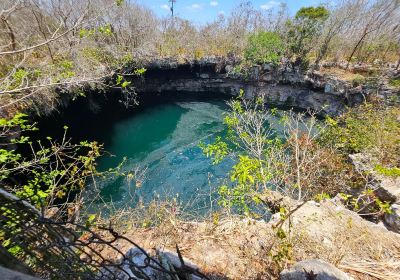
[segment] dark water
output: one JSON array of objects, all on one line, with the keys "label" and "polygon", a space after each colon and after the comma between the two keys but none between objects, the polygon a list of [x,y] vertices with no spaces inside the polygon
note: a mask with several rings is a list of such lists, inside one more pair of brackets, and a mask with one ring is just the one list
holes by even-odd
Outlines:
[{"label": "dark water", "polygon": [[[147,202],[156,197],[162,198],[179,196],[179,200],[188,203],[209,200],[210,188],[217,186],[219,181],[225,178],[231,164],[228,160],[217,166],[213,166],[210,160],[205,157],[198,145],[200,141],[209,142],[217,136],[224,133],[223,114],[227,109],[224,101],[209,101],[205,102],[184,101],[180,102],[169,102],[149,107],[131,116],[110,124],[103,129],[105,148],[112,155],[101,158],[98,163],[99,170],[106,170],[116,166],[126,158],[121,170],[133,172],[137,170],[137,179],[130,180],[125,177],[112,177],[97,183],[101,193],[102,201],[96,204],[113,202],[117,207],[127,206],[136,204],[139,199]],[[102,143],[102,139],[96,139]]]}]

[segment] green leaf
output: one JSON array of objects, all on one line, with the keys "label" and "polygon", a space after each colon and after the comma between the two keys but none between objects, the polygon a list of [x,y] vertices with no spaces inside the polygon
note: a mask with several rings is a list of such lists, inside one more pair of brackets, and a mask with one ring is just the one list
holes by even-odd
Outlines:
[{"label": "green leaf", "polygon": [[131,84],[131,82],[125,81],[121,84],[122,89],[123,88],[125,88]]}]

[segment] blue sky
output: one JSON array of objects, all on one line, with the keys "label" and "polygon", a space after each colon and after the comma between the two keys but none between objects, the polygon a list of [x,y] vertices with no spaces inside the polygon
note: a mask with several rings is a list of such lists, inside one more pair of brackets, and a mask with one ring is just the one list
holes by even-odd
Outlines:
[{"label": "blue sky", "polygon": [[[235,7],[242,1],[239,0],[176,0],[175,7],[175,14],[180,17],[188,19],[197,24],[201,24],[210,22],[214,19],[221,13],[228,15],[232,10]],[[279,6],[280,2],[283,2],[287,4],[291,14],[294,14],[300,7],[320,4],[321,1],[317,0],[253,0],[252,2],[254,7],[264,11]],[[162,16],[170,15],[169,4],[169,0],[138,0],[136,1],[150,8],[155,11],[157,15]]]}]

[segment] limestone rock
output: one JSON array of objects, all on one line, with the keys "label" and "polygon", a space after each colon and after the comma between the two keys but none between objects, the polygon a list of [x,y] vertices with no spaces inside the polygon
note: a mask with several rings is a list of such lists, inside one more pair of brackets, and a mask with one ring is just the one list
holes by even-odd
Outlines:
[{"label": "limestone rock", "polygon": [[400,205],[398,204],[392,204],[391,207],[392,213],[386,213],[384,217],[384,220],[387,226],[394,231],[400,233]]},{"label": "limestone rock", "polygon": [[[309,201],[292,214],[291,219],[291,225],[299,231],[304,231],[310,238],[316,242],[323,242],[324,240],[336,246],[341,242],[340,235],[347,227],[349,223],[355,227],[368,229],[371,235],[381,236],[386,235],[391,237],[396,234],[371,222],[364,219],[355,212],[348,209],[343,205],[334,203],[333,201],[328,200],[320,202],[319,207],[314,201]],[[288,229],[285,223],[285,229]],[[335,250],[334,246],[331,250]]]},{"label": "limestone rock", "polygon": [[396,177],[380,176],[378,174],[377,178],[379,179],[380,183],[380,187],[384,190],[389,194],[390,194],[391,201],[398,203],[400,203],[400,177]]},{"label": "limestone rock", "polygon": [[0,271],[1,279],[6,280],[40,280],[40,278],[38,278],[31,276],[15,271],[0,266]]},{"label": "limestone rock", "polygon": [[333,88],[332,84],[326,83],[328,84],[325,84],[324,92],[326,93],[330,93],[330,94],[334,92],[334,88]]},{"label": "limestone rock", "polygon": [[351,278],[346,274],[332,265],[328,263],[321,260],[307,260],[296,263],[290,270],[286,269],[280,273],[280,280],[306,280],[310,279],[321,280],[350,280]]},{"label": "limestone rock", "polygon": [[226,65],[225,68],[225,72],[227,73],[231,73],[229,72],[233,71],[234,67],[231,65]]},{"label": "limestone rock", "polygon": [[135,247],[130,249],[129,249],[122,261],[122,271],[118,271],[117,278],[122,280],[129,279],[143,279],[158,280],[165,279],[165,274],[161,272],[165,270],[173,272],[182,271],[188,280],[201,280],[202,278],[197,275],[198,267],[191,261],[185,258],[183,259],[184,263],[183,266],[177,254],[171,251],[165,249],[163,250],[157,250],[157,255],[153,256],[162,266],[162,268],[154,261],[150,259],[150,261],[146,258],[148,257],[143,251]]},{"label": "limestone rock", "polygon": [[[183,258],[184,264],[182,264],[177,254],[171,251],[164,249],[157,252],[159,260],[163,264],[164,268],[171,270],[171,271],[176,270],[180,270],[188,271],[187,275],[186,273],[186,278],[189,280],[201,280],[202,278],[190,272],[194,272],[199,271],[199,268],[191,261],[185,258]],[[182,266],[184,265],[185,267]]]},{"label": "limestone rock", "polygon": [[[178,61],[173,59],[155,60],[143,65],[147,70],[144,77],[134,77],[132,81],[138,94],[147,93],[177,92],[183,94],[190,93],[200,93],[227,94],[235,96],[240,92],[236,89],[253,87],[257,93],[267,92],[269,97],[268,105],[274,107],[292,108],[303,110],[309,109],[321,112],[321,114],[338,115],[348,106],[354,106],[363,102],[370,93],[376,95],[376,89],[355,88],[347,81],[315,71],[305,72],[299,68],[288,63],[276,66],[269,63],[253,66],[248,69],[248,73],[240,73],[233,71],[240,61],[240,59],[233,57],[222,58],[213,56],[195,60]],[[388,89],[392,93],[395,89]],[[130,71],[134,69],[126,69]]]},{"label": "limestone rock", "polygon": [[261,67],[259,66],[252,66],[250,69],[249,74],[250,72],[250,79],[257,80],[259,79],[261,72]]},{"label": "limestone rock", "polygon": [[390,203],[399,202],[400,193],[399,192],[399,188],[392,185],[390,179],[388,178],[380,177],[382,178],[377,177],[377,179],[375,179],[370,182],[372,190],[373,189],[374,189],[374,193],[381,201],[385,201]]},{"label": "limestone rock", "polygon": [[[157,278],[158,271],[155,270],[147,265],[147,256],[138,248],[132,248],[127,252],[125,256],[125,260],[123,264],[123,270],[118,277],[118,279],[144,279],[148,278],[153,280]],[[144,268],[137,269],[130,264],[133,263],[137,266]],[[150,262],[151,265],[155,265],[154,263]]]},{"label": "limestone rock", "polygon": [[400,178],[395,178],[381,175],[374,171],[374,159],[373,159],[367,155],[360,153],[349,155],[349,156],[352,163],[358,172],[367,173],[369,174],[368,183],[370,188],[373,189],[375,194],[380,200],[385,201],[392,203],[396,202],[400,202]]},{"label": "limestone rock", "polygon": [[341,95],[345,94],[348,90],[349,87],[345,81],[340,80],[333,78],[328,78],[326,82],[324,92],[330,94],[337,95]]},{"label": "limestone rock", "polygon": [[356,170],[360,172],[370,171],[373,169],[372,160],[369,156],[362,153],[358,153],[354,154],[350,154],[349,157]]},{"label": "limestone rock", "polygon": [[261,78],[263,80],[261,81],[269,82],[273,82],[275,80],[273,75],[269,73],[264,74]]},{"label": "limestone rock", "polygon": [[263,70],[267,72],[271,72],[274,68],[274,65],[271,63],[267,63],[263,64]]}]

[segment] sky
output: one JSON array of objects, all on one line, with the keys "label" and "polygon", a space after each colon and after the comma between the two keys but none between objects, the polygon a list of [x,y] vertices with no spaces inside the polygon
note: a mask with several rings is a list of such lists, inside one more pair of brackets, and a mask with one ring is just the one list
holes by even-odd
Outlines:
[{"label": "sky", "polygon": [[[197,24],[202,24],[213,21],[219,14],[229,15],[233,8],[235,8],[242,0],[175,0],[175,14],[180,17],[190,20]],[[298,9],[304,6],[310,6],[317,5],[322,1],[316,0],[251,0],[253,6],[261,10],[267,10],[275,8],[279,6],[281,2],[286,3],[291,14],[295,14]],[[150,8],[158,15],[164,17],[170,15],[169,0],[137,0],[135,1]]]}]

